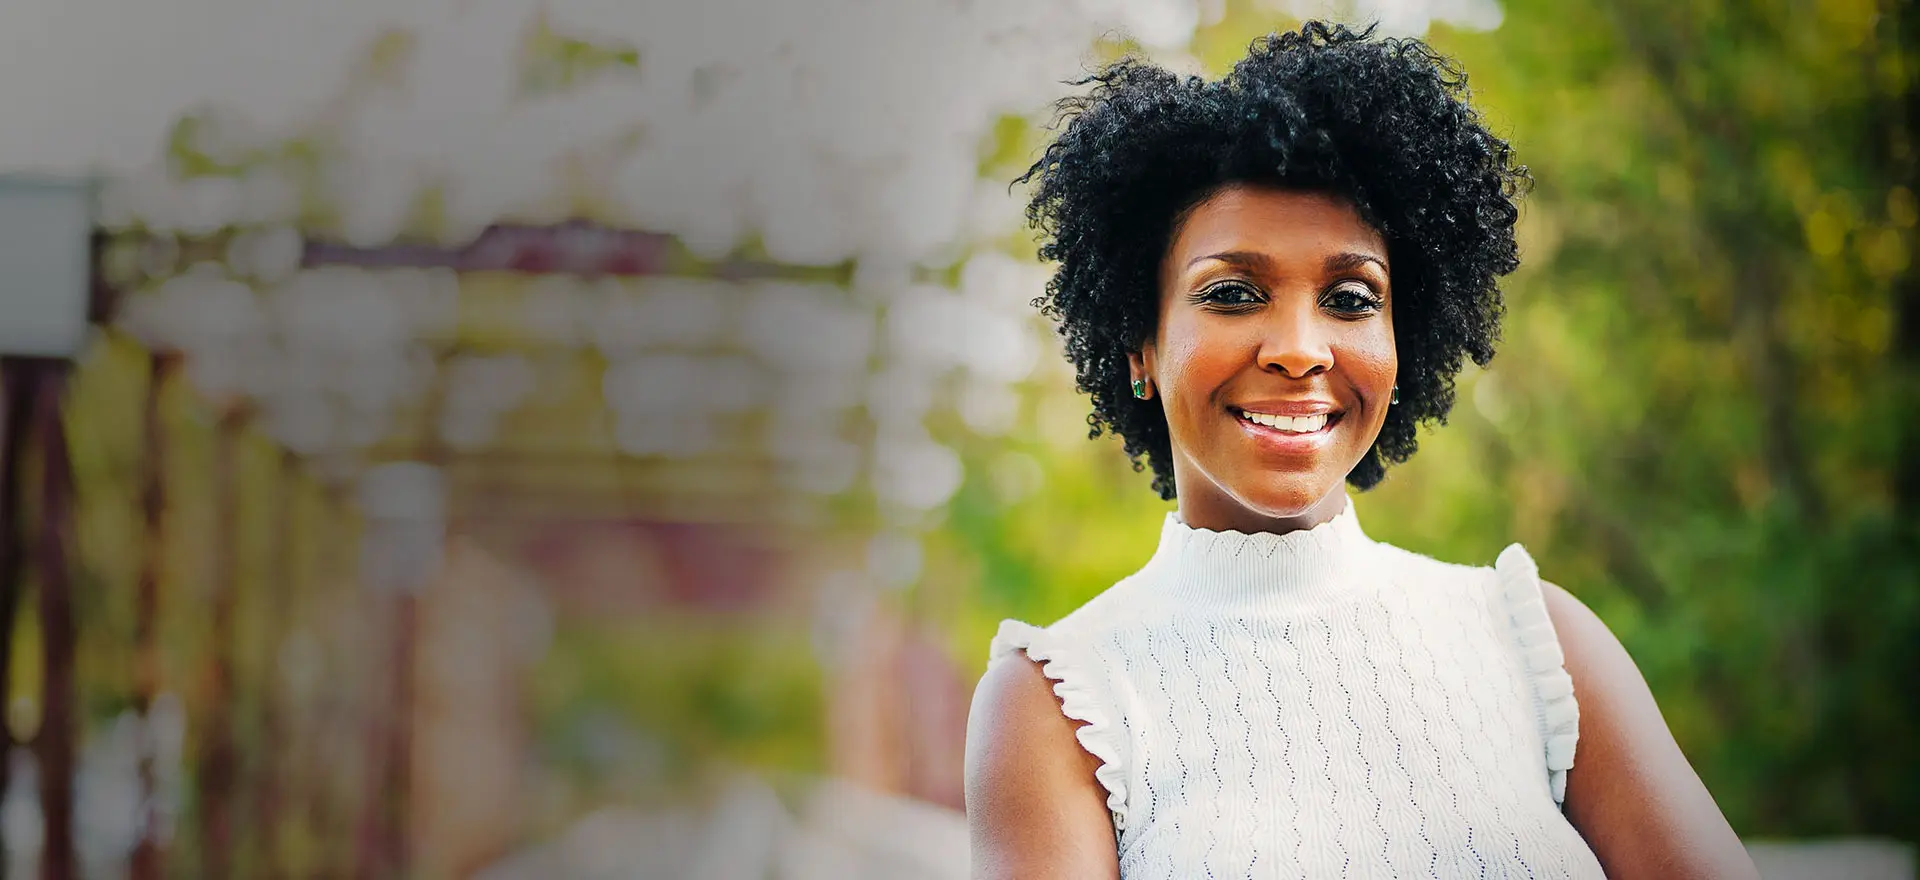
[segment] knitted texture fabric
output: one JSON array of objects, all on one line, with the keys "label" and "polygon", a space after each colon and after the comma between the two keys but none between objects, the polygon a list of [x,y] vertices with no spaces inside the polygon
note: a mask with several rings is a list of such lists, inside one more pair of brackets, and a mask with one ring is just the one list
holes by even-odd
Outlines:
[{"label": "knitted texture fabric", "polygon": [[1559,809],[1578,734],[1578,710],[1533,562],[1518,544],[1505,549],[1492,568],[1451,565],[1368,539],[1349,504],[1341,515],[1321,526],[1278,536],[1190,529],[1169,513],[1154,557],[1140,570],[1048,628],[1006,620],[990,648],[995,657],[1020,650],[1042,667],[1086,751],[1101,761],[1095,776],[1108,795],[1124,880],[1155,878],[1513,877],[1600,878],[1598,861]]}]

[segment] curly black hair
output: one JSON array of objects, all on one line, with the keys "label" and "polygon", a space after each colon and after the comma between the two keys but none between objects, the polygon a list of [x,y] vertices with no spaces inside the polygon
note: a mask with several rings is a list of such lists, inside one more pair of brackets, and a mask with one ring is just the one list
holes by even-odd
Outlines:
[{"label": "curly black hair", "polygon": [[1137,471],[1145,455],[1161,498],[1175,498],[1168,428],[1160,402],[1131,396],[1128,356],[1151,338],[1157,321],[1158,273],[1175,227],[1193,207],[1227,184],[1248,182],[1344,196],[1387,242],[1396,297],[1394,324],[1400,362],[1399,397],[1372,448],[1346,479],[1362,491],[1381,482],[1387,463],[1404,461],[1417,449],[1416,426],[1426,420],[1443,423],[1455,400],[1455,377],[1467,356],[1483,367],[1493,356],[1503,308],[1497,279],[1517,268],[1516,202],[1531,182],[1526,168],[1515,164],[1509,144],[1489,132],[1468,103],[1465,76],[1456,64],[1416,39],[1374,39],[1374,31],[1308,21],[1300,30],[1257,39],[1244,59],[1219,81],[1181,77],[1140,59],[1123,59],[1072,85],[1094,87],[1059,103],[1055,138],[1016,184],[1037,182],[1026,217],[1041,234],[1040,259],[1059,264],[1035,306],[1056,322],[1081,390],[1092,397],[1091,438],[1107,430],[1120,436]]}]

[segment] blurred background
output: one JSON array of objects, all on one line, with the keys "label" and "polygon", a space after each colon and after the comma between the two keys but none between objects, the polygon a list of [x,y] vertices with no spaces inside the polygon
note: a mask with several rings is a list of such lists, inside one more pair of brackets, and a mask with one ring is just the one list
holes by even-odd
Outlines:
[{"label": "blurred background", "polygon": [[1037,156],[1063,82],[1127,51],[1214,76],[1260,35],[1324,15],[1427,38],[1463,63],[1483,112],[1535,171],[1500,357],[1463,377],[1452,421],[1357,505],[1373,536],[1449,561],[1485,564],[1516,539],[1608,622],[1638,660],[1686,752],[1771,877],[1911,877],[1920,824],[1920,701],[1920,279],[1914,265],[1920,9],[1905,0],[1062,0],[711,0],[702,4],[603,0],[23,0],[0,7],[0,701],[0,864],[15,877],[964,878],[968,864],[959,782],[966,707],[999,619],[1052,622],[1147,559],[1164,509],[1110,438],[1087,441],[1086,404],[1031,300],[1046,282],[1011,179]]}]

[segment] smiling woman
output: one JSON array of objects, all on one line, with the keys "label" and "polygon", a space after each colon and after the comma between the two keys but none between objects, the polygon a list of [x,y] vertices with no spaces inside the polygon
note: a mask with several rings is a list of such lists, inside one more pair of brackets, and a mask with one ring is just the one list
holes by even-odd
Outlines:
[{"label": "smiling woman", "polygon": [[1039,183],[1028,215],[1047,237],[1040,254],[1059,265],[1041,305],[1057,322],[1099,431],[1113,430],[1176,506],[1147,565],[1050,627],[1004,622],[969,717],[966,796],[978,877],[1753,877],[1753,865],[1675,743],[1634,664],[1601,621],[1564,590],[1542,581],[1528,553],[1511,545],[1490,568],[1448,564],[1368,539],[1345,488],[1370,489],[1415,451],[1415,426],[1447,416],[1460,367],[1491,360],[1501,312],[1497,279],[1518,266],[1513,229],[1526,174],[1466,103],[1464,76],[1422,44],[1314,24],[1261,42],[1224,80],[1183,79],[1140,61],[1122,61],[1093,78],[1093,93],[1066,103],[1066,126],[1026,177]]}]

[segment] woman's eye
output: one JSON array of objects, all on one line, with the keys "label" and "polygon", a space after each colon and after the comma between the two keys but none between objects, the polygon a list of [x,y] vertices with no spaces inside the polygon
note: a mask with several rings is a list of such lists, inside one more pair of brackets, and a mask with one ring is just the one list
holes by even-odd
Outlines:
[{"label": "woman's eye", "polygon": [[1195,299],[1203,304],[1219,307],[1236,308],[1260,304],[1262,297],[1258,290],[1242,282],[1223,282],[1205,288],[1196,295]]},{"label": "woman's eye", "polygon": [[1350,284],[1337,287],[1327,293],[1323,298],[1323,305],[1333,312],[1350,315],[1363,315],[1379,310],[1382,304],[1379,296],[1367,287],[1357,284]]}]

